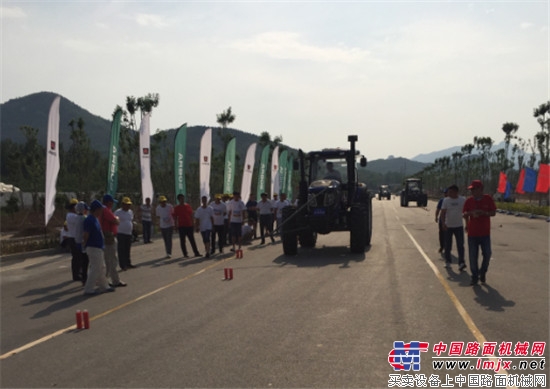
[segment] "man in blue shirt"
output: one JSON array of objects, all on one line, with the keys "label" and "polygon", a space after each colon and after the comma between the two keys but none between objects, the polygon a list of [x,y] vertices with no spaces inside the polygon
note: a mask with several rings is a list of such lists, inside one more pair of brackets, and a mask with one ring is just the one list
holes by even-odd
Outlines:
[{"label": "man in blue shirt", "polygon": [[[84,295],[93,295],[104,292],[112,292],[116,290],[110,286],[106,277],[106,269],[104,257],[104,239],[100,224],[99,219],[105,207],[98,200],[94,200],[90,207],[90,212],[84,221],[83,231],[83,239],[82,244],[89,258],[89,264],[88,277],[85,286]],[[96,283],[99,288],[99,290],[96,289]]]}]

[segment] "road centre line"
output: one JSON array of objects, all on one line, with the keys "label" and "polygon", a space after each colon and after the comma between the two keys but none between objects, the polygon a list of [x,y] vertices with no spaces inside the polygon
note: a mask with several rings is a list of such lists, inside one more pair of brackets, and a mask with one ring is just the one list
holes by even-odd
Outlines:
[{"label": "road centre line", "polygon": [[[404,230],[411,240],[426,262],[430,267],[442,285],[454,306],[470,331],[478,343],[482,344],[488,341],[475,324],[473,320],[459,300],[447,281],[433,262],[422,249],[404,224],[401,224]],[[484,357],[496,363],[499,361],[495,356],[486,356]],[[500,374],[504,374],[508,375],[507,371],[501,368],[498,372]]]},{"label": "road centre line", "polygon": [[[90,321],[93,321],[120,310],[139,301],[156,294],[178,284],[201,274],[230,260],[235,257],[230,257],[214,263],[205,267],[198,271],[157,289],[136,298],[97,315],[90,318]],[[26,344],[20,347],[0,355],[0,360],[3,360],[15,355],[54,338],[65,333],[76,330],[76,324],[47,335],[41,338]]]}]

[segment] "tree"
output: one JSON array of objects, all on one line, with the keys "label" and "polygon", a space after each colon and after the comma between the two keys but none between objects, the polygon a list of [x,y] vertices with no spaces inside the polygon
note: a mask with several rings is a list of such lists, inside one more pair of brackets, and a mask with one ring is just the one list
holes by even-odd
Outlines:
[{"label": "tree", "polygon": [[509,148],[510,142],[514,135],[519,129],[519,125],[515,123],[511,122],[507,122],[502,125],[502,130],[505,134],[505,148],[504,159],[503,163],[502,170],[506,171],[508,168],[514,165],[509,163]]},{"label": "tree", "polygon": [[33,209],[38,212],[38,194],[45,186],[45,162],[46,152],[44,147],[39,145],[37,135],[39,130],[29,126],[24,126],[19,128],[25,134],[26,142],[22,149],[21,160],[22,174],[27,188],[32,192],[33,204]]},{"label": "tree", "polygon": [[140,110],[140,119],[146,113],[151,113],[154,107],[157,107],[159,103],[159,95],[154,93],[150,93],[145,96],[137,98],[129,95],[126,99],[126,109],[123,113],[123,117],[119,142],[120,147],[119,168],[119,184],[120,192],[131,193],[139,192],[141,179],[139,155],[139,131],[137,126],[136,113]]},{"label": "tree", "polygon": [[542,104],[535,108],[533,114],[542,129],[535,135],[536,139],[536,143],[540,153],[540,163],[548,164],[550,160],[549,141],[550,139],[550,101]]},{"label": "tree", "polygon": [[231,113],[232,108],[230,107],[225,111],[224,111],[220,114],[217,115],[217,123],[221,125],[223,129],[227,128],[227,125],[232,123],[235,119],[235,115]]}]

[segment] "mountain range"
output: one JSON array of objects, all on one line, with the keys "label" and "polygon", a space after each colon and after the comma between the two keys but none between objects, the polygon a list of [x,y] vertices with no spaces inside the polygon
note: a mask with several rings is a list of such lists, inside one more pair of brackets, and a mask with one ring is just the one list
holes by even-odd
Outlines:
[{"label": "mountain range", "polygon": [[[41,145],[46,143],[48,114],[52,102],[57,95],[52,92],[40,92],[10,100],[0,105],[0,142],[9,139],[16,143],[25,143],[26,139],[20,127],[27,126],[39,129],[38,134],[38,141]],[[90,139],[91,147],[97,150],[103,155],[107,156],[110,137],[111,119],[105,119],[88,111],[65,97],[61,96],[59,140],[67,149],[71,143],[69,121],[82,118],[84,122],[84,128]],[[415,161],[404,158],[396,158],[380,159],[369,161],[367,169],[373,172],[384,174],[390,172],[396,172],[406,175],[415,174],[432,161],[423,160],[419,157]],[[237,153],[243,160],[248,145],[259,140],[259,136],[236,129],[227,128],[227,132],[237,138]],[[198,145],[201,137],[207,126],[190,126],[188,130],[188,145]],[[213,135],[213,142],[214,155],[222,151],[223,143],[221,137]],[[165,129],[167,137],[167,146],[172,147],[176,129]],[[199,147],[188,147],[188,161],[198,157]],[[257,149],[258,159],[261,150]]]}]

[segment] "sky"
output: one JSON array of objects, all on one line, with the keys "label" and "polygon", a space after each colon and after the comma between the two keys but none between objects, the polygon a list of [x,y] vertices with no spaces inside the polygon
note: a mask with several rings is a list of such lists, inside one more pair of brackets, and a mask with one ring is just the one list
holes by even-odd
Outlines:
[{"label": "sky", "polygon": [[236,119],[229,127],[258,135],[264,131],[283,138],[284,144],[307,151],[331,147],[347,147],[347,134],[359,135],[357,148],[370,160],[391,156],[410,158],[420,154],[472,143],[474,136],[490,136],[497,144],[505,138],[501,126],[508,121],[519,124],[518,136],[529,140],[540,129],[532,110],[549,99],[549,1],[126,1],[0,1],[1,35],[1,102],[41,91],[56,92],[96,115],[109,119],[117,104],[124,106],[127,97],[158,93],[161,99],[151,118],[152,131],[176,128],[183,124],[217,126],[216,115],[231,107]]}]

